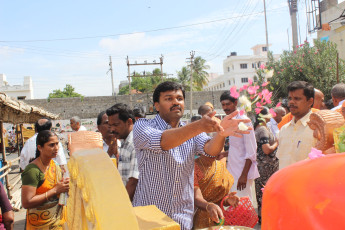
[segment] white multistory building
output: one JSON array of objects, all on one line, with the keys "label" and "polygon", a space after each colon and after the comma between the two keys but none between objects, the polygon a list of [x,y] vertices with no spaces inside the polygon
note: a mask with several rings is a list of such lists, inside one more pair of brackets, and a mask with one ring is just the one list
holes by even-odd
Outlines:
[{"label": "white multistory building", "polygon": [[[248,83],[249,79],[255,81],[256,70],[263,64],[266,65],[267,61],[267,45],[257,45],[251,48],[253,51],[253,55],[249,55],[237,56],[237,52],[232,52],[223,62],[223,70],[224,74],[219,76],[215,78],[209,79],[208,85],[203,88],[207,91],[228,90],[233,86],[240,87]],[[273,55],[274,59],[278,59],[280,55]]]},{"label": "white multistory building", "polygon": [[34,99],[33,93],[33,89],[32,80],[30,76],[24,76],[24,80],[23,85],[9,85],[6,78],[6,75],[2,74],[0,74],[0,92],[6,93],[9,96],[15,99],[21,100],[30,99]]}]

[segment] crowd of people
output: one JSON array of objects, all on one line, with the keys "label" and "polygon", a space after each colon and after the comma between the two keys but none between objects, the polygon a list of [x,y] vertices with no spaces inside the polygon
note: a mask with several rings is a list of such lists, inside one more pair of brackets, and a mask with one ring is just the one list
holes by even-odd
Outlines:
[{"label": "crowd of people", "polygon": [[[261,222],[262,191],[270,177],[277,171],[294,163],[306,159],[315,142],[312,131],[307,124],[311,112],[321,109],[326,109],[323,93],[313,87],[310,83],[299,81],[292,82],[288,87],[287,104],[274,108],[274,117],[267,107],[261,107],[253,122],[238,110],[238,98],[233,97],[230,92],[224,92],[219,99],[226,116],[221,120],[215,117],[216,111],[211,102],[201,106],[198,111],[201,116],[194,116],[188,124],[180,120],[184,114],[185,96],[184,88],[180,84],[167,81],[158,85],[153,94],[153,101],[158,114],[152,119],[146,119],[143,109],[132,109],[126,104],[118,103],[100,113],[97,118],[97,127],[103,138],[103,150],[112,158],[116,158],[118,163],[117,167],[133,206],[155,205],[164,213],[180,224],[181,229],[204,228],[215,225],[225,218],[219,205],[223,201],[223,205],[237,207],[241,197],[248,197],[253,202],[252,194],[256,194],[259,218]],[[69,180],[66,174],[66,158],[56,134],[50,131],[52,124],[49,119],[43,118],[37,121],[35,125],[36,134],[27,141],[21,153],[22,185],[22,206],[27,209],[26,229],[62,229],[66,218],[66,210],[61,203],[61,198],[69,189]],[[334,86],[331,93],[335,110],[340,112],[345,99],[345,84],[340,83]],[[70,119],[72,129],[77,132],[85,130],[78,116]],[[246,129],[238,128],[241,122],[246,124]],[[45,212],[45,218],[40,218],[43,212]]]}]

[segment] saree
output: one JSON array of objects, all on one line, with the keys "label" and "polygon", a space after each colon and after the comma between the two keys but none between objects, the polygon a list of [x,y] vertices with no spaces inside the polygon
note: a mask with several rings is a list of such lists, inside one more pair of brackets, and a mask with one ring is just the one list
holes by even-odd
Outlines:
[{"label": "saree", "polygon": [[[29,230],[61,230],[63,229],[62,225],[66,222],[66,207],[59,205],[59,198],[56,196],[51,198],[47,201],[41,205],[35,208],[28,209],[27,214],[27,220],[26,229]],[[60,167],[55,164],[53,160],[51,160],[48,170],[45,173],[45,179],[42,185],[36,189],[36,195],[44,194],[46,192],[54,188],[58,181],[62,180],[62,173]]]},{"label": "saree", "polygon": [[[203,160],[203,156],[195,160],[195,168],[194,175],[195,173],[194,181],[195,179],[194,186],[199,187],[203,196],[206,201],[214,203],[220,206],[221,201],[225,196],[229,194],[231,188],[234,182],[234,178],[233,177],[226,168],[226,166],[223,162],[216,160]],[[206,228],[217,224],[210,219],[208,212],[197,208],[194,217],[194,228]]]}]

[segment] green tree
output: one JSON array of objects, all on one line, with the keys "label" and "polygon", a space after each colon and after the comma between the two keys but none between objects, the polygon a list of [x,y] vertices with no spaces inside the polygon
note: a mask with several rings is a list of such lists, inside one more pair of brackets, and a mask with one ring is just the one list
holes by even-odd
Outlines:
[{"label": "green tree", "polygon": [[[325,98],[327,99],[331,98],[330,93],[331,89],[337,82],[336,72],[337,58],[337,53],[336,44],[331,42],[322,42],[316,39],[312,48],[308,42],[306,42],[299,46],[296,51],[284,51],[279,60],[274,61],[271,54],[267,68],[269,70],[274,69],[274,75],[270,80],[270,84],[274,89],[274,97],[275,99],[287,97],[288,94],[287,89],[288,84],[292,82],[292,81],[301,80],[309,82],[316,88],[320,90],[325,94]],[[339,59],[339,81],[344,83],[345,77],[345,64],[344,60]]]},{"label": "green tree", "polygon": [[[139,76],[143,76],[143,73],[139,73],[135,72],[131,75],[134,76],[138,76],[138,77],[132,77],[131,80],[131,87],[132,91],[134,89],[143,93],[148,93],[153,92],[153,90],[157,87],[160,82],[161,84],[161,71],[158,67],[151,72],[145,72],[145,76],[148,76],[146,77],[140,77]],[[129,87],[128,85],[123,87],[119,90],[119,95],[124,95],[129,94]],[[163,77],[164,81],[168,78]]]},{"label": "green tree", "polygon": [[207,85],[208,81],[209,73],[205,70],[210,69],[210,65],[206,65],[206,60],[204,59],[200,56],[199,56],[195,58],[193,62],[193,89],[194,91],[194,87],[197,91],[202,91],[203,87],[203,86]]},{"label": "green tree", "polygon": [[190,71],[185,65],[181,70],[177,72],[177,78],[178,76],[177,81],[181,84],[182,84],[185,90],[188,91],[190,90]]},{"label": "green tree", "polygon": [[66,84],[65,88],[61,91],[60,89],[54,90],[53,91],[53,92],[49,94],[48,99],[53,98],[62,98],[75,97],[79,97],[83,98],[83,96],[75,91],[75,89],[72,85]]}]

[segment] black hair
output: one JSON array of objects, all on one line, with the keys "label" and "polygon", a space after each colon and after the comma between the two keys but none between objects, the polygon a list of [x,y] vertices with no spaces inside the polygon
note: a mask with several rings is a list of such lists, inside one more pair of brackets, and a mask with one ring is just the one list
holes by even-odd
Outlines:
[{"label": "black hair", "polygon": [[40,156],[40,153],[37,147],[38,145],[42,146],[49,141],[50,137],[54,136],[58,136],[55,133],[49,130],[44,130],[39,132],[36,138],[36,154],[35,158],[30,160],[30,162],[36,159]]},{"label": "black hair", "polygon": [[333,87],[331,91],[331,96],[338,99],[342,99],[341,100],[345,98],[345,84],[343,83],[339,83],[334,86]]},{"label": "black hair", "polygon": [[191,122],[194,122],[203,118],[199,115],[195,115],[191,117]]},{"label": "black hair", "polygon": [[237,98],[231,96],[230,91],[226,91],[222,93],[220,97],[220,102],[222,102],[224,100],[229,100],[233,103],[235,103],[237,100]]},{"label": "black hair", "polygon": [[334,107],[333,102],[333,101],[334,100],[330,99],[326,101],[325,104],[325,106],[328,107],[326,108],[330,110],[331,109]]},{"label": "black hair", "polygon": [[129,119],[132,119],[134,125],[135,121],[135,117],[132,109],[130,109],[128,105],[122,103],[118,103],[114,105],[106,110],[106,115],[107,113],[108,117],[113,115],[118,114],[119,119],[125,122]]},{"label": "black hair", "polygon": [[105,113],[106,115],[106,111],[103,111],[99,113],[97,117],[97,125],[101,125],[102,123],[102,118]]},{"label": "black hair", "polygon": [[183,98],[185,99],[185,92],[184,87],[180,84],[175,82],[167,81],[166,81],[159,84],[154,91],[153,96],[153,102],[159,102],[160,93],[162,92],[173,91],[181,90],[183,94]]},{"label": "black hair", "polygon": [[135,117],[144,118],[146,117],[145,111],[144,111],[143,107],[137,107],[139,108],[134,108],[133,111]]},{"label": "black hair", "polygon": [[281,106],[289,111],[290,111],[288,105],[288,100],[289,99],[286,98],[282,99]]},{"label": "black hair", "polygon": [[303,89],[304,95],[304,97],[305,95],[308,101],[310,98],[314,98],[315,92],[314,88],[312,84],[304,81],[294,81],[289,84],[287,89],[289,93],[290,92],[300,89]]},{"label": "black hair", "polygon": [[[50,130],[52,127],[52,123],[50,119],[48,118],[42,117],[44,118],[41,118],[35,122],[35,130],[37,133],[45,130]],[[41,120],[45,120],[43,119],[47,120],[46,122],[42,124],[41,122],[41,125],[39,121]]]},{"label": "black hair", "polygon": [[201,105],[198,110],[198,114],[202,116],[203,115],[210,111],[212,111],[212,108],[210,106],[206,105]]},{"label": "black hair", "polygon": [[261,109],[261,110],[259,114],[256,114],[254,126],[254,129],[256,129],[256,127],[263,121],[261,120],[260,119],[260,114],[264,115],[268,115],[270,113],[268,108],[264,106],[259,108]]}]

